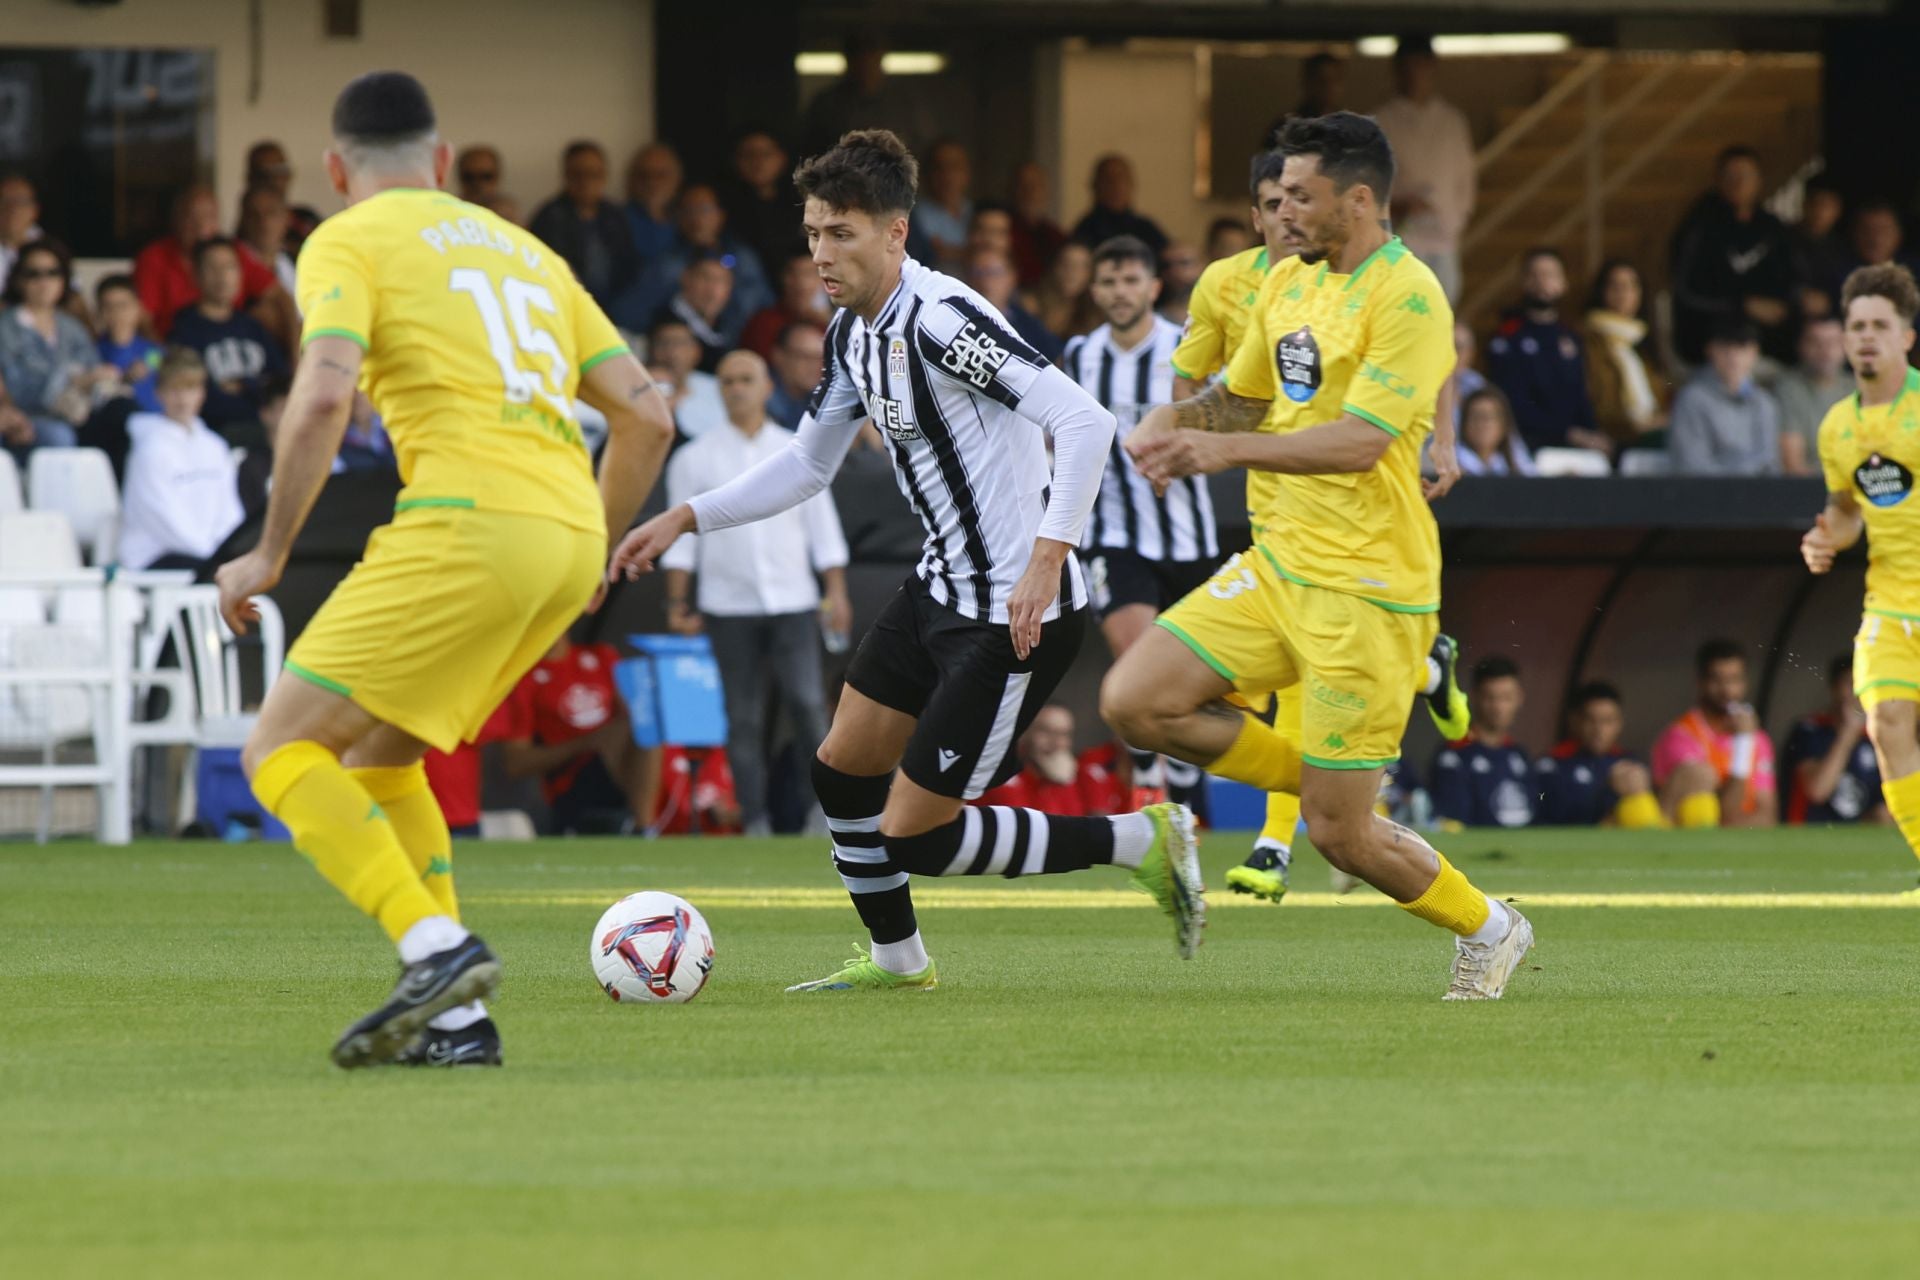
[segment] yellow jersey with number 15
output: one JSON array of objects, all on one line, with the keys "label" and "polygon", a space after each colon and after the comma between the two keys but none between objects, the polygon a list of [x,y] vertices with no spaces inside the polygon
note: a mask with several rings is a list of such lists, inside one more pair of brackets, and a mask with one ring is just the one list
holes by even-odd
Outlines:
[{"label": "yellow jersey with number 15", "polygon": [[1865,611],[1920,621],[1920,497],[1914,496],[1915,476],[1920,473],[1920,370],[1907,370],[1902,388],[1889,404],[1865,407],[1856,392],[1830,408],[1817,431],[1818,453],[1829,492],[1852,494],[1861,512],[1868,540]]},{"label": "yellow jersey with number 15", "polygon": [[528,232],[479,207],[437,190],[392,188],[327,218],[304,244],[298,261],[297,294],[304,317],[303,344],[324,335],[349,338],[365,350],[359,379],[391,438],[404,487],[398,507],[452,506],[547,517],[579,529],[604,532],[605,520],[588,453],[570,406],[582,372],[629,348],[561,258]]},{"label": "yellow jersey with number 15", "polygon": [[1228,391],[1272,404],[1261,430],[1286,433],[1326,424],[1350,413],[1394,437],[1383,457],[1368,471],[1346,474],[1278,475],[1280,500],[1258,513],[1264,525],[1258,543],[1282,574],[1296,582],[1345,592],[1398,612],[1431,612],[1439,609],[1440,563],[1437,528],[1423,494],[1419,464],[1422,443],[1431,429],[1437,397],[1454,364],[1452,312],[1434,274],[1395,237],[1360,263],[1350,275],[1334,274],[1325,261],[1308,264],[1292,256],[1269,271],[1225,376]]},{"label": "yellow jersey with number 15", "polygon": [[[1200,384],[1225,368],[1239,344],[1270,264],[1267,248],[1260,246],[1210,263],[1199,276],[1190,297],[1188,320],[1171,361],[1175,374]],[[1260,514],[1277,498],[1278,480],[1274,473],[1252,470],[1246,473],[1246,506],[1255,537],[1261,532]]]}]

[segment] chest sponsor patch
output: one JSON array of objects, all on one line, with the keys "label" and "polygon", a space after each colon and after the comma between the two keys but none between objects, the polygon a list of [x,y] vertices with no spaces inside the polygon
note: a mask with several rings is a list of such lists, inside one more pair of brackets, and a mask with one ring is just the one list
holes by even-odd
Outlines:
[{"label": "chest sponsor patch", "polygon": [[1291,402],[1303,404],[1311,400],[1321,386],[1323,374],[1320,348],[1309,324],[1283,337],[1276,346],[1275,357],[1283,392]]},{"label": "chest sponsor patch", "polygon": [[904,401],[873,394],[869,401],[869,412],[874,425],[891,438],[898,441],[908,441],[919,437],[917,426],[908,418]]},{"label": "chest sponsor patch", "polygon": [[1884,457],[1877,452],[1872,454],[1856,469],[1854,476],[1857,488],[1868,501],[1878,507],[1892,507],[1904,501],[1913,489],[1913,474],[1909,469],[1896,460]]}]

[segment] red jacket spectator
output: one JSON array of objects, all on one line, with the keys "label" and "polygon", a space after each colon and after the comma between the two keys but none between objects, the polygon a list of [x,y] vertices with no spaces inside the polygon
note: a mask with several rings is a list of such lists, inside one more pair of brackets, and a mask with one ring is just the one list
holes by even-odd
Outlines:
[{"label": "red jacket spectator", "polygon": [[983,794],[975,804],[1030,808],[1055,816],[1108,816],[1127,811],[1127,792],[1112,769],[1113,749],[1111,745],[1091,749],[1077,758],[1075,777],[1064,783],[1053,782],[1031,760],[1008,782]]},{"label": "red jacket spectator", "polygon": [[605,834],[639,824],[652,808],[657,753],[634,743],[629,716],[613,677],[620,654],[607,644],[575,645],[563,636],[519,683],[503,707],[506,722],[501,730],[508,772],[515,776],[540,776],[556,833]]}]

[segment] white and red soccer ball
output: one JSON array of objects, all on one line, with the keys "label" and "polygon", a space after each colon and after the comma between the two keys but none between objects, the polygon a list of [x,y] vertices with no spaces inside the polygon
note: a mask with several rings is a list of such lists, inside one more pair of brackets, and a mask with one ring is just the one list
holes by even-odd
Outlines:
[{"label": "white and red soccer ball", "polygon": [[643,891],[625,897],[604,912],[590,938],[590,959],[597,982],[613,1001],[624,1003],[681,1003],[692,999],[703,989],[713,964],[714,951],[711,931],[701,914],[686,900],[660,891]]}]

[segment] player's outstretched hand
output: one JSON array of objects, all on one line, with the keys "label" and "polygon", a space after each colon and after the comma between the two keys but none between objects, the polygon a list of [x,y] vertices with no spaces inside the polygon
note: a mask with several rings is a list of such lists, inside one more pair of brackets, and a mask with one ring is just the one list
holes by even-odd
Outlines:
[{"label": "player's outstretched hand", "polygon": [[221,615],[236,635],[246,635],[250,623],[258,619],[259,610],[253,598],[271,591],[281,578],[281,567],[257,549],[223,565],[216,571],[215,581],[219,589]]},{"label": "player's outstretched hand", "polygon": [[1802,537],[1801,549],[1803,558],[1810,572],[1818,575],[1827,573],[1831,568],[1839,548],[1825,512],[1816,515],[1815,526]]},{"label": "player's outstretched hand", "polygon": [[681,504],[644,523],[625,536],[611,558],[608,574],[610,580],[619,575],[632,580],[653,570],[658,559],[681,535],[695,530],[695,518],[689,505]]}]

